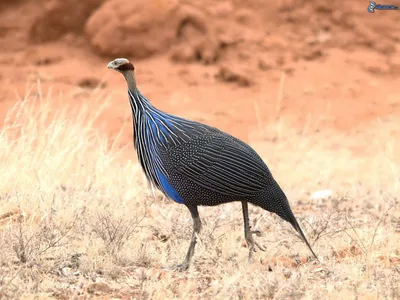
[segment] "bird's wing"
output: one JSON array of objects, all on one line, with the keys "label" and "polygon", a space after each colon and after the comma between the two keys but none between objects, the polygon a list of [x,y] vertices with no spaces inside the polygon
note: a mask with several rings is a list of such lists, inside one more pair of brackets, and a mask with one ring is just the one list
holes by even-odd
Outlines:
[{"label": "bird's wing", "polygon": [[218,130],[209,135],[198,136],[176,147],[169,148],[171,152],[169,156],[175,170],[182,175],[193,182],[205,188],[227,195],[239,197],[245,197],[252,196],[256,194],[274,181],[272,176],[267,166],[253,149],[243,142]]}]

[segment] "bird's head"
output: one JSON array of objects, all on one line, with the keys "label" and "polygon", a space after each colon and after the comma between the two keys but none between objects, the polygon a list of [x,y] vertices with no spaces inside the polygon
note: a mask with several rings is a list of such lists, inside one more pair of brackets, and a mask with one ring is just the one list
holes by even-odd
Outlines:
[{"label": "bird's head", "polygon": [[134,67],[132,63],[130,63],[128,59],[124,58],[116,58],[107,65],[108,70],[109,69],[112,69],[122,73],[129,71],[134,71]]},{"label": "bird's head", "polygon": [[132,63],[130,63],[128,59],[124,58],[116,58],[107,65],[107,69],[112,69],[119,72],[124,75],[125,78],[127,82],[129,89],[136,89],[136,83],[134,75],[134,67]]}]

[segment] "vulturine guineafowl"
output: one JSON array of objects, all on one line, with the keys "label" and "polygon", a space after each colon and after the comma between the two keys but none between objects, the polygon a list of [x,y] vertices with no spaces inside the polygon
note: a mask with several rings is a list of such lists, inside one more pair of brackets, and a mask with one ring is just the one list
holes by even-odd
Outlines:
[{"label": "vulturine guineafowl", "polygon": [[248,202],[258,206],[268,211],[275,213],[293,226],[316,259],[318,259],[304,235],[291,209],[286,196],[259,155],[249,145],[230,135],[210,126],[171,115],[161,111],[153,106],[147,98],[141,94],[137,87],[134,72],[134,67],[127,59],[117,58],[108,64],[108,68],[116,70],[124,76],[128,86],[128,96],[132,112],[134,124],[134,145],[136,149],[139,161],[148,180],[169,198],[186,206],[189,210],[193,219],[193,232],[189,248],[183,263],[176,267],[181,270],[187,269],[193,256],[196,242],[196,235],[201,231],[201,223],[198,211],[198,205],[212,206],[241,200],[244,222],[244,232],[249,251],[249,260],[256,248],[264,249],[251,237],[254,232],[250,230],[248,211]]}]

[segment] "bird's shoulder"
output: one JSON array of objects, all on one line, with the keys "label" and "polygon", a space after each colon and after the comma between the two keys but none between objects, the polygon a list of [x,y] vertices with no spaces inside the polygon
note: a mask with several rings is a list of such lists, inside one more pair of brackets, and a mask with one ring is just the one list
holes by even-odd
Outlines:
[{"label": "bird's shoulder", "polygon": [[175,133],[180,136],[179,142],[169,146],[166,150],[171,153],[176,152],[186,152],[188,156],[194,155],[198,155],[202,153],[206,155],[211,152],[215,155],[215,159],[218,159],[227,152],[232,153],[237,156],[247,156],[252,158],[254,162],[264,164],[263,160],[260,157],[255,150],[246,143],[235,137],[212,126],[194,121],[190,121],[182,118],[181,124],[185,125],[180,131],[176,130]]}]

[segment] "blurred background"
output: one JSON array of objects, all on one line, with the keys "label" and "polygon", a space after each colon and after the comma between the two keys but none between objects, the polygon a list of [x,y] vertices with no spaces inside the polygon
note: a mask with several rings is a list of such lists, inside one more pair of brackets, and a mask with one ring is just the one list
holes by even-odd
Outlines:
[{"label": "blurred background", "polygon": [[[21,299],[22,295],[67,299],[90,295],[113,294],[114,298],[133,299],[222,299],[301,299],[400,299],[400,263],[400,169],[400,11],[367,11],[369,1],[246,0],[0,0],[0,233],[0,298]],[[162,267],[179,262],[186,252],[192,226],[187,208],[159,195],[152,195],[140,169],[132,143],[132,118],[124,80],[121,75],[107,69],[107,63],[117,57],[125,57],[135,64],[138,88],[157,107],[167,112],[215,126],[251,144],[265,161],[289,198],[292,208],[321,263],[308,260],[308,250],[287,223],[255,206],[250,207],[251,224],[262,233],[258,241],[267,247],[266,253],[257,253],[256,264],[247,265],[247,251],[243,236],[242,213],[238,203],[200,209],[204,233],[197,248],[193,267],[186,273],[165,272]]]},{"label": "blurred background", "polygon": [[[397,30],[400,19],[400,13],[391,11],[378,11],[373,14],[367,13],[368,1],[353,1],[344,5],[342,1],[306,1],[296,0],[274,1],[252,0],[247,1],[225,0],[184,1],[176,0],[133,1],[127,0],[2,0],[0,6],[0,120],[4,119],[7,110],[39,80],[44,94],[51,88],[53,95],[63,94],[79,105],[92,89],[100,89],[112,98],[113,107],[102,117],[107,124],[105,131],[113,137],[124,122],[131,119],[123,79],[106,69],[106,64],[116,57],[127,57],[135,64],[139,88],[156,106],[169,112],[208,123],[231,133],[247,141],[265,138],[259,128],[280,116],[287,116],[288,125],[301,129],[315,121],[313,130],[331,129],[346,132],[387,116],[399,114],[400,74],[400,37]],[[129,125],[123,135],[128,141],[131,137],[131,129]]]}]

